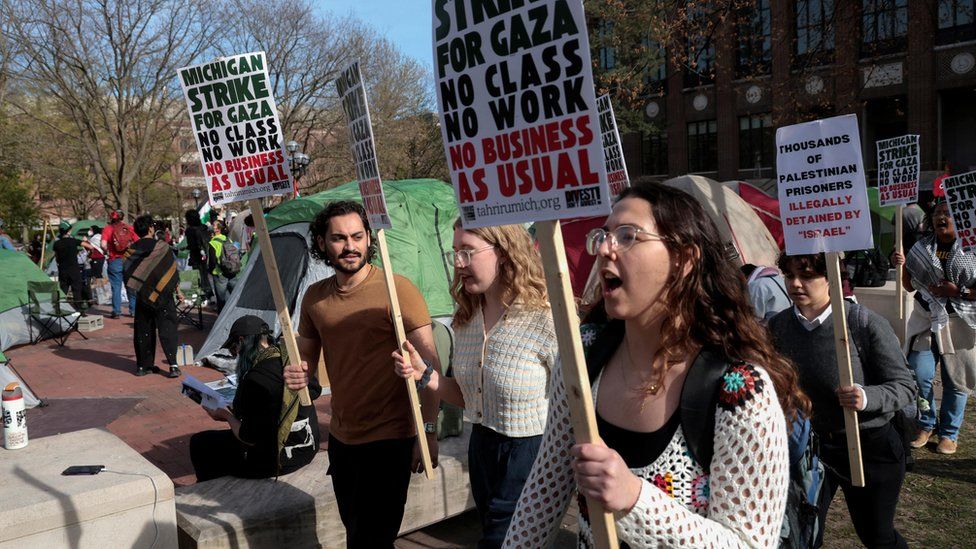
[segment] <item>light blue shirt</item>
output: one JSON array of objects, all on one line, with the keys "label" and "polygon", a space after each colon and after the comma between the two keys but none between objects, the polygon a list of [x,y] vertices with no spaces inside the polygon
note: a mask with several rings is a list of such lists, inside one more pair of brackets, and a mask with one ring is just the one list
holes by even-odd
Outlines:
[{"label": "light blue shirt", "polygon": [[16,250],[16,249],[11,240],[5,235],[0,235],[0,249]]}]

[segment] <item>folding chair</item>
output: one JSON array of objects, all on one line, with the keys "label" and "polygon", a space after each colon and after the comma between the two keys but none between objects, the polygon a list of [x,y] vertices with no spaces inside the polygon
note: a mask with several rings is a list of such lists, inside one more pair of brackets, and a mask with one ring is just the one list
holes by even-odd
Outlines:
[{"label": "folding chair", "polygon": [[[201,330],[204,328],[203,319],[203,302],[202,291],[199,285],[199,272],[195,269],[178,271],[180,279],[179,285],[180,291],[189,299],[186,301],[181,301],[177,303],[178,323],[183,321]],[[195,309],[197,313],[196,318],[192,315]]]},{"label": "folding chair", "polygon": [[[71,308],[65,309],[61,307],[70,303],[62,300],[57,281],[28,281],[28,293],[30,321],[28,321],[31,344],[35,344],[48,337],[54,339],[62,348],[72,332],[77,332],[84,340],[89,339],[76,328],[80,315]],[[33,320],[39,324],[40,329],[36,339],[33,334]]]}]

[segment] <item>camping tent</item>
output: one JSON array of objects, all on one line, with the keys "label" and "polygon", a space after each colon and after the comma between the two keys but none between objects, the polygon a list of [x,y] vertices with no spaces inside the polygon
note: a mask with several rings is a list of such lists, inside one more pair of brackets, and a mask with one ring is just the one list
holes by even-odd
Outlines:
[{"label": "camping tent", "polygon": [[[765,190],[743,181],[727,181],[722,183],[734,191],[751,206],[767,228],[781,250],[785,248],[782,222],[780,216],[778,199],[774,196],[767,194]],[[771,192],[777,192],[774,187]]]},{"label": "camping tent", "polygon": [[749,263],[757,265],[775,265],[780,253],[779,246],[753,208],[731,189],[713,180],[698,175],[686,175],[665,181],[664,184],[675,187],[691,194],[703,207],[717,227],[730,257],[735,256],[739,264]]},{"label": "camping tent", "polygon": [[[4,281],[0,286],[0,352],[13,346],[30,342],[27,281],[51,281],[27,256],[20,252],[0,249],[0,281]],[[39,327],[35,325],[33,329],[36,334]]]},{"label": "camping tent", "polygon": [[[453,314],[453,302],[448,289],[454,268],[446,262],[443,253],[450,249],[453,236],[453,224],[458,215],[452,187],[437,179],[385,181],[384,188],[393,227],[386,234],[394,270],[410,279],[424,295],[431,315],[443,317]],[[332,269],[310,256],[309,224],[326,203],[339,200],[361,201],[357,183],[353,182],[317,194],[286,201],[270,212],[266,217],[285,293],[294,320],[299,317],[301,299],[309,285],[332,275]],[[234,290],[197,356],[200,360],[214,354],[225,340],[232,324],[240,316],[251,314],[263,318],[278,333],[280,329],[260,250],[256,246],[239,276]]]}]

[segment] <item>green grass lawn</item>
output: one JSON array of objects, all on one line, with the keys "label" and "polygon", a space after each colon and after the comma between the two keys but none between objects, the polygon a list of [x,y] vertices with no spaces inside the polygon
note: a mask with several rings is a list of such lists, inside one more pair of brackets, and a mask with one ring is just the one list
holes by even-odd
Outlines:
[{"label": "green grass lawn", "polygon": [[[976,422],[976,398],[970,398],[959,440],[958,452],[951,456],[938,455],[934,450],[936,439],[926,448],[913,450],[916,460],[915,471],[907,473],[896,514],[896,527],[911,547],[938,547],[953,548],[976,547]],[[839,490],[831,506],[824,538],[824,547],[838,549],[862,546],[851,524],[842,494]]]}]

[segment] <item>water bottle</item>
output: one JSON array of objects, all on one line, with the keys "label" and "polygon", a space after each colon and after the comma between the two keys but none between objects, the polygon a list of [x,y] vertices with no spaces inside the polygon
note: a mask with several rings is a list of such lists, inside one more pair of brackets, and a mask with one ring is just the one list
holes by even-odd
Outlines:
[{"label": "water bottle", "polygon": [[11,450],[18,449],[28,446],[28,434],[26,420],[26,409],[22,391],[18,383],[14,382],[7,385],[2,392],[2,413],[4,433],[4,444],[6,449]]}]

